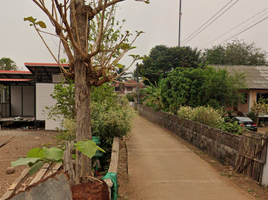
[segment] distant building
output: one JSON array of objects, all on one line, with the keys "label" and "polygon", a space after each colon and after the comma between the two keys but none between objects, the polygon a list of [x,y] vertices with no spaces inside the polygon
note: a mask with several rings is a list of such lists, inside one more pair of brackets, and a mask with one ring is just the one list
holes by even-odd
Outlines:
[{"label": "distant building", "polygon": [[[124,84],[122,93],[126,94],[129,93],[137,92],[137,85],[139,85],[139,89],[141,89],[145,88],[145,85],[141,83],[136,83],[138,82],[134,80],[130,80],[127,82],[123,82],[123,84]],[[117,82],[115,85],[115,92],[119,92],[119,85],[121,85]]]},{"label": "distant building", "polygon": [[[0,71],[0,83],[5,87],[2,87],[1,95],[0,111],[1,117],[0,122],[6,121],[10,121],[12,122],[15,117],[20,117],[21,121],[32,119],[35,123],[35,127],[39,123],[45,123],[45,128],[48,130],[55,129],[54,120],[48,120],[45,110],[46,106],[51,106],[55,105],[56,101],[51,96],[54,90],[54,85],[62,81],[61,71],[58,64],[50,63],[25,63],[25,65],[29,71]],[[68,64],[62,64],[63,68],[68,68]]]},{"label": "distant building", "polygon": [[[223,69],[225,68],[230,74],[234,73],[236,71],[240,73],[245,73],[246,84],[246,88],[240,90],[241,93],[244,93],[245,97],[245,103],[243,104],[238,104],[237,108],[236,109],[244,114],[248,114],[251,110],[254,104],[252,103],[257,102],[258,102],[259,98],[261,98],[268,99],[268,67],[266,66],[214,66]],[[263,117],[268,117],[268,115],[266,116]]]}]

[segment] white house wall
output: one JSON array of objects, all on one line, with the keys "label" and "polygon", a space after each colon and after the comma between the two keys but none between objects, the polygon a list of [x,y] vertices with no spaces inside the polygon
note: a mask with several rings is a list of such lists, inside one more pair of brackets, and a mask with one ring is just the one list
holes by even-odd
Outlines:
[{"label": "white house wall", "polygon": [[45,108],[47,105],[48,107],[52,106],[56,104],[56,100],[53,99],[50,95],[53,93],[54,89],[54,84],[50,83],[36,83],[36,120],[44,120],[46,119],[45,112],[43,111],[47,110]]}]

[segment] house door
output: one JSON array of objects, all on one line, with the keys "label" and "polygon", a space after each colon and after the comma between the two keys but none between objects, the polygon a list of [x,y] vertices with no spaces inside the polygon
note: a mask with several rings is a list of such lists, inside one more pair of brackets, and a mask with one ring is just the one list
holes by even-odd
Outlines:
[{"label": "house door", "polygon": [[25,116],[23,117],[30,116],[34,116],[34,86],[10,86],[10,115],[13,116]]}]

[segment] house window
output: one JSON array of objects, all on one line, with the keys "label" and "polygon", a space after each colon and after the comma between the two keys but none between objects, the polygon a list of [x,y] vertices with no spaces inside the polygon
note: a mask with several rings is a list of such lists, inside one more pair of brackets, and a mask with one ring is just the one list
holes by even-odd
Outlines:
[{"label": "house window", "polygon": [[119,87],[115,87],[115,91],[119,91]]},{"label": "house window", "polygon": [[249,103],[247,102],[248,94],[247,93],[243,93],[244,100],[244,104],[245,104]]},{"label": "house window", "polygon": [[267,99],[268,99],[268,93],[257,93],[257,101],[258,103],[260,98]]},{"label": "house window", "polygon": [[133,88],[131,87],[127,87],[127,91],[133,91]]}]

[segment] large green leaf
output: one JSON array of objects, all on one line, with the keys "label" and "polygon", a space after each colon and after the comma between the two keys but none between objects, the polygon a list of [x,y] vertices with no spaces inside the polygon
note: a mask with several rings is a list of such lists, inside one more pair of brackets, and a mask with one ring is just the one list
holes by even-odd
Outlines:
[{"label": "large green leaf", "polygon": [[44,154],[46,158],[52,159],[57,161],[58,160],[62,159],[63,155],[63,150],[60,149],[55,147],[53,147],[49,149],[45,148],[44,150]]},{"label": "large green leaf", "polygon": [[12,167],[20,165],[28,165],[30,163],[34,163],[41,158],[19,158],[17,161],[11,162],[11,165]]},{"label": "large green leaf", "polygon": [[85,142],[81,141],[80,140],[77,144],[77,149],[82,152],[82,153],[90,158],[91,158],[95,155],[97,148],[97,147],[96,143],[92,140],[89,140]]},{"label": "large green leaf", "polygon": [[45,158],[44,151],[42,148],[35,148],[31,149],[27,154],[26,157],[29,158]]},{"label": "large green leaf", "polygon": [[44,163],[43,161],[38,161],[40,162],[37,162],[33,165],[29,171],[29,174],[32,175],[34,174],[41,169]]}]

